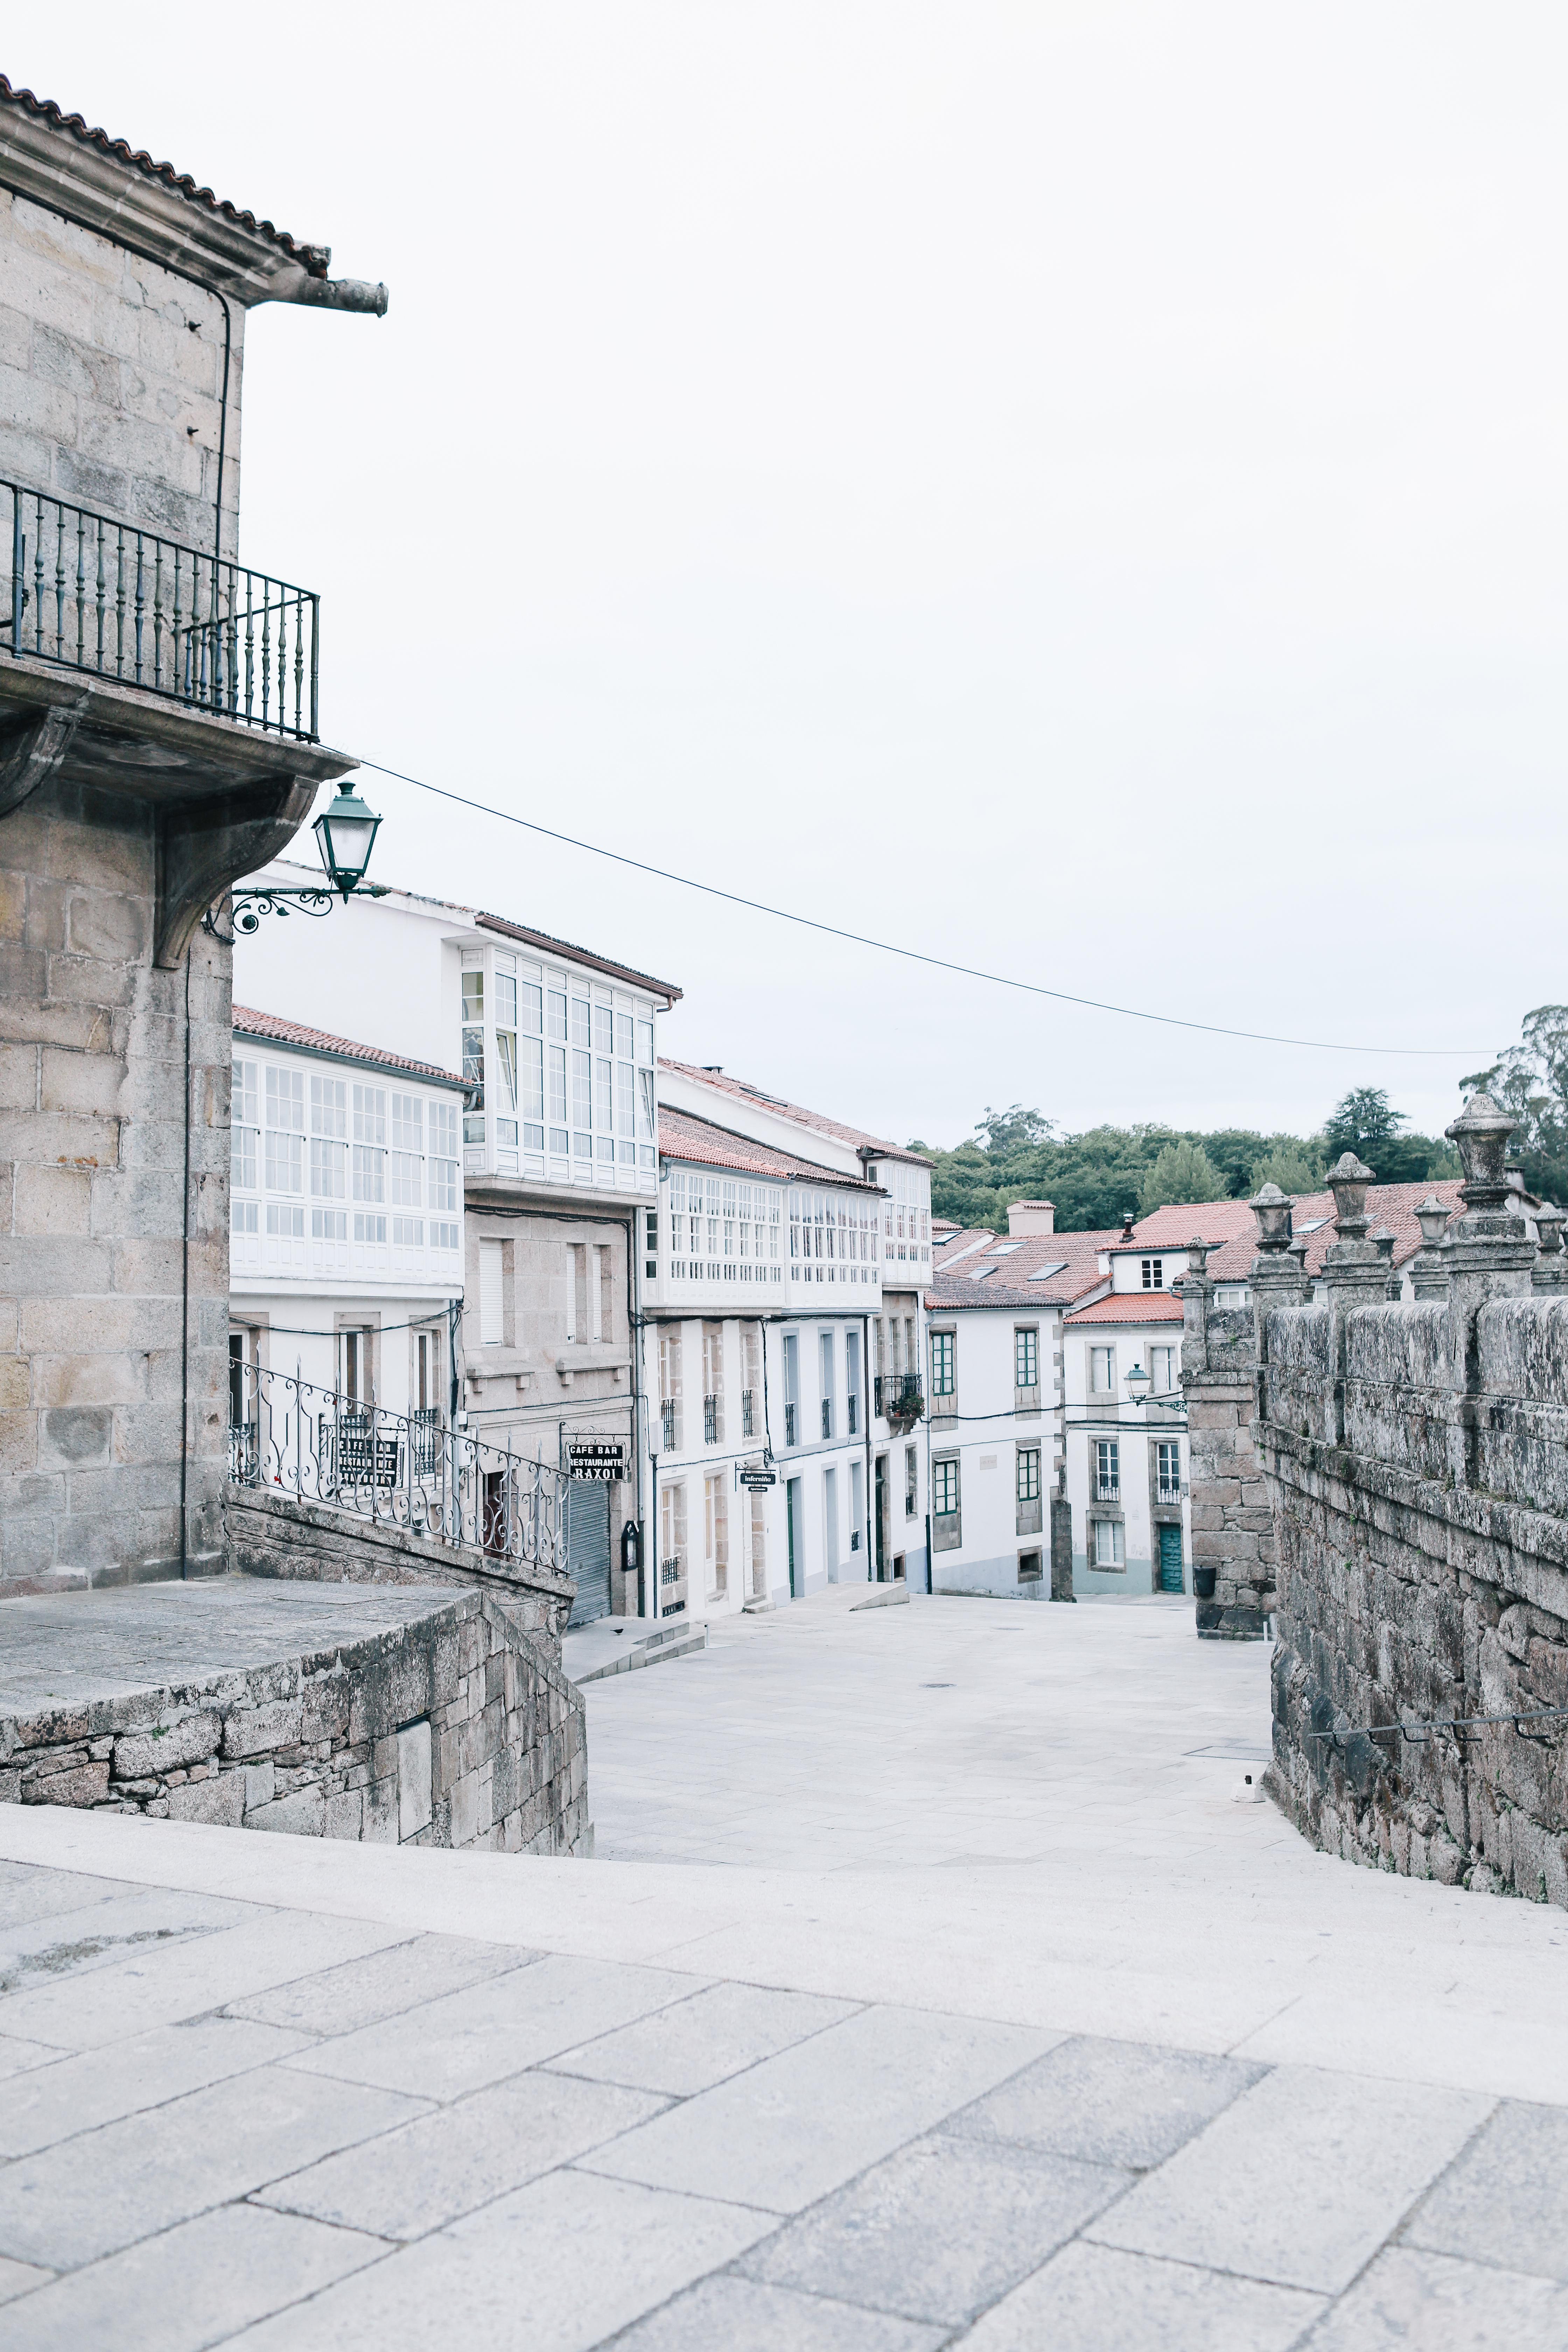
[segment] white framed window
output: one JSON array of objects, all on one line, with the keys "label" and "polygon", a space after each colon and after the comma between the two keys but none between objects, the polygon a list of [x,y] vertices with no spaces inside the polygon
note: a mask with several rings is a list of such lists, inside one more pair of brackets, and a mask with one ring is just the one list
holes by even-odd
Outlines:
[{"label": "white framed window", "polygon": [[1115,1501],[1120,1499],[1120,1449],[1118,1440],[1100,1439],[1095,1442],[1095,1498],[1101,1501]]},{"label": "white framed window", "polygon": [[290,1193],[303,1192],[303,1142],[305,1121],[303,1074],[300,1070],[269,1065],[266,1068],[266,1108],[265,1183],[268,1190]]},{"label": "white framed window", "polygon": [[384,1244],[387,1237],[387,1220],[384,1214],[356,1213],[354,1216],[354,1238],[356,1242],[375,1244]]},{"label": "white framed window", "polygon": [[234,1061],[231,1105],[231,1185],[245,1190],[256,1190],[258,1182],[258,1146],[259,1129],[259,1066],[257,1060],[237,1056]]},{"label": "white framed window", "polygon": [[1116,1351],[1112,1345],[1096,1345],[1089,1348],[1089,1388],[1092,1395],[1115,1395]]},{"label": "white framed window", "polygon": [[1214,1304],[1217,1308],[1246,1309],[1250,1304],[1250,1287],[1245,1284],[1217,1285],[1214,1294]]},{"label": "white framed window", "polygon": [[311,1212],[311,1235],[314,1240],[345,1242],[347,1238],[347,1212],[313,1208]]},{"label": "white framed window", "polygon": [[482,963],[461,971],[461,1075],[470,1092],[464,1118],[465,1141],[482,1145],[485,1139],[485,983]]},{"label": "white framed window", "polygon": [[933,1397],[946,1397],[954,1394],[955,1367],[955,1331],[941,1330],[931,1333],[931,1390]]},{"label": "white framed window", "polygon": [[1040,1498],[1040,1450],[1038,1446],[1019,1446],[1016,1451],[1016,1498],[1019,1503],[1034,1502]]},{"label": "white framed window", "polygon": [[728,1572],[728,1472],[704,1478],[704,1533],[708,1591],[710,1597],[721,1598],[727,1594]]},{"label": "white framed window", "polygon": [[1150,1351],[1150,1366],[1152,1381],[1152,1392],[1156,1396],[1164,1397],[1173,1393],[1180,1388],[1180,1349],[1173,1345],[1153,1346]]},{"label": "white framed window", "polygon": [[283,1203],[268,1202],[267,1206],[267,1231],[269,1235],[302,1239],[304,1235],[304,1212],[302,1207]]},{"label": "white framed window", "polygon": [[429,1207],[453,1213],[460,1208],[458,1152],[458,1109],[451,1101],[432,1101],[428,1106],[429,1164],[428,1171]]},{"label": "white framed window", "polygon": [[1037,1327],[1016,1327],[1015,1332],[1016,1387],[1022,1390],[1033,1390],[1038,1387],[1038,1331]]},{"label": "white framed window", "polygon": [[481,1346],[501,1346],[503,1339],[504,1319],[503,1278],[503,1242],[481,1240],[479,1245],[479,1334]]},{"label": "white framed window", "polygon": [[460,1227],[455,1223],[446,1222],[433,1222],[430,1227],[430,1242],[433,1248],[456,1252],[461,1247]]},{"label": "white framed window", "polygon": [[392,1220],[394,1246],[423,1249],[425,1244],[425,1227],[423,1219],[395,1216]]},{"label": "white framed window", "polygon": [[310,1139],[310,1191],[314,1199],[339,1200],[346,1198],[346,1173],[348,1145],[314,1134]]},{"label": "white framed window", "polygon": [[1163,1261],[1162,1256],[1151,1256],[1142,1258],[1141,1265],[1142,1286],[1144,1291],[1159,1291],[1164,1289]]},{"label": "white framed window", "polygon": [[311,1075],[310,1129],[311,1135],[342,1139],[347,1138],[347,1084],[345,1080],[317,1073]]},{"label": "white framed window", "polygon": [[1093,1545],[1094,1565],[1100,1570],[1118,1570],[1125,1568],[1124,1528],[1121,1521],[1098,1519],[1093,1522]]},{"label": "white framed window", "polygon": [[931,1467],[931,1494],[933,1516],[940,1518],[952,1518],[960,1511],[960,1465],[957,1456],[934,1459]]},{"label": "white framed window", "polygon": [[1178,1440],[1159,1440],[1156,1444],[1157,1499],[1163,1504],[1180,1500],[1181,1485],[1180,1444]]},{"label": "white framed window", "polygon": [[258,1204],[255,1200],[242,1201],[233,1202],[231,1208],[231,1226],[235,1234],[256,1234],[258,1231]]}]

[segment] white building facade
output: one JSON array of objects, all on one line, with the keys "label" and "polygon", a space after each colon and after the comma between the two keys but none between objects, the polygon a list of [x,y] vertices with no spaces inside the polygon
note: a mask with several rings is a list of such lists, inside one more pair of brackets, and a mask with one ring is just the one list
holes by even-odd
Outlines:
[{"label": "white building facade", "polygon": [[[850,1573],[927,1589],[929,1480],[924,1427],[925,1287],[931,1264],[930,1162],[921,1155],[716,1069],[665,1060],[660,1066],[661,1137],[666,1110],[697,1120],[798,1167],[782,1213],[781,1271],[774,1311],[797,1328],[776,1369],[793,1384],[797,1447],[836,1448],[853,1436],[855,1460],[817,1465],[835,1474],[819,1498],[816,1470],[798,1472],[795,1586],[789,1577],[787,1508],[783,1563],[769,1570],[774,1595],[808,1591]],[[823,1412],[834,1401],[833,1436],[822,1436]]]},{"label": "white building facade", "polygon": [[834,1582],[866,1581],[874,1570],[869,1505],[873,1470],[868,1369],[869,1335],[879,1303],[882,1194],[873,1186],[668,1108],[660,1115],[661,1189],[643,1268],[641,1329],[651,1544],[645,1544],[644,1613],[666,1618],[708,1616],[784,1603]]},{"label": "white building facade", "polygon": [[1106,1276],[1091,1297],[1067,1316],[1063,1328],[1067,1446],[1067,1492],[1073,1509],[1075,1591],[1084,1592],[1180,1593],[1190,1589],[1191,1537],[1186,1419],[1181,1380],[1182,1304],[1175,1291],[1186,1265],[1184,1250],[1138,1242],[1135,1233],[1103,1252]]},{"label": "white building facade", "polygon": [[465,1222],[460,1163],[463,1082],[454,1072],[238,1004],[234,1007],[231,1123],[230,1429],[238,1433],[256,1421],[256,1370],[300,1377],[316,1389],[399,1415],[450,1418],[454,1335],[464,1286]]},{"label": "white building facade", "polygon": [[[637,1607],[637,1572],[622,1565],[622,1528],[645,1519],[636,1322],[645,1213],[657,1200],[658,1023],[679,992],[662,982],[503,917],[395,889],[376,899],[352,899],[321,920],[267,919],[237,946],[237,991],[299,1021],[325,1006],[380,1047],[429,1058],[460,1075],[461,1181],[465,1208],[457,1360],[457,1419],[472,1437],[575,1477],[568,1502],[568,1567],[579,1587],[574,1622]],[[298,886],[313,877],[279,864],[257,881]]]}]

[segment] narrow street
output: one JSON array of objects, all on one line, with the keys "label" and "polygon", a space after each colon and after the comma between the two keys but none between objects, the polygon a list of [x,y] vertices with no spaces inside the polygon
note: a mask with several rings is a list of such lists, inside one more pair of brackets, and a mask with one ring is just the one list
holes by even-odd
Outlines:
[{"label": "narrow street", "polygon": [[1568,2338],[1568,2033],[1561,2011],[1568,1929],[1562,1912],[1359,1870],[1312,1853],[1268,1805],[1237,1800],[1263,1749],[1268,1657],[1262,1648],[1194,1643],[1186,1608],[1160,1601],[1051,1609],[953,1601],[856,1611],[845,1588],[783,1612],[730,1622],[705,1653],[588,1685],[596,1861],[373,1846],[39,1807],[0,1811],[0,2060],[9,2071],[0,2138],[0,2338],[8,2352],[57,2352],[96,2338],[179,2352],[231,2342],[258,2352],[422,2347],[443,2332],[477,2352],[1391,2352],[1394,2346],[1558,2352]]}]

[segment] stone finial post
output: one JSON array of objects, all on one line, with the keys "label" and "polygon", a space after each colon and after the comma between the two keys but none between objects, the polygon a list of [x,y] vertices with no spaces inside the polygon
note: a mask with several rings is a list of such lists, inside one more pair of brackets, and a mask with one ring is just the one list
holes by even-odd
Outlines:
[{"label": "stone finial post", "polygon": [[1568,1290],[1568,1253],[1564,1253],[1563,1234],[1568,1217],[1552,1203],[1543,1202],[1535,1213],[1538,1239],[1538,1257],[1531,1274],[1531,1287],[1537,1293],[1560,1293]]},{"label": "stone finial post", "polygon": [[1348,1150],[1329,1172],[1328,1183],[1335,1202],[1335,1240],[1326,1251],[1321,1272],[1331,1316],[1330,1354],[1335,1443],[1344,1442],[1347,1351],[1346,1319],[1355,1308],[1386,1302],[1387,1268],[1381,1250],[1368,1236],[1367,1194],[1374,1173]]},{"label": "stone finial post", "polygon": [[1206,1261],[1211,1245],[1195,1236],[1186,1246],[1187,1267],[1181,1284],[1184,1318],[1182,1360],[1183,1372],[1208,1370],[1207,1332],[1209,1299],[1212,1287],[1206,1276]]},{"label": "stone finial post", "polygon": [[1525,1222],[1510,1205],[1513,1199],[1505,1167],[1506,1147],[1517,1122],[1485,1093],[1477,1093],[1445,1132],[1459,1154],[1465,1179],[1460,1188],[1465,1213],[1449,1225],[1439,1249],[1447,1274],[1450,1307],[1454,1316],[1467,1319],[1491,1297],[1523,1295],[1529,1291],[1535,1254]]},{"label": "stone finial post", "polygon": [[1371,1233],[1369,1239],[1377,1251],[1384,1268],[1384,1297],[1390,1302],[1397,1302],[1402,1295],[1402,1278],[1394,1269],[1392,1259],[1396,1237],[1388,1228],[1379,1227]]},{"label": "stone finial post", "polygon": [[1302,1259],[1296,1253],[1293,1233],[1293,1202],[1276,1184],[1268,1181],[1248,1203],[1258,1223],[1258,1251],[1248,1273],[1253,1294],[1255,1317],[1259,1335],[1260,1360],[1263,1318],[1272,1306],[1300,1304],[1304,1295]]},{"label": "stone finial post", "polygon": [[1325,1253],[1321,1277],[1331,1295],[1331,1301],[1343,1312],[1355,1306],[1384,1298],[1387,1267],[1383,1251],[1368,1235],[1367,1195],[1374,1173],[1348,1150],[1330,1171],[1327,1181],[1335,1202],[1335,1240]]},{"label": "stone finial post", "polygon": [[1410,1263],[1414,1293],[1416,1301],[1431,1301],[1447,1298],[1447,1276],[1438,1246],[1449,1220],[1450,1209],[1432,1193],[1415,1211],[1422,1234],[1422,1246]]}]

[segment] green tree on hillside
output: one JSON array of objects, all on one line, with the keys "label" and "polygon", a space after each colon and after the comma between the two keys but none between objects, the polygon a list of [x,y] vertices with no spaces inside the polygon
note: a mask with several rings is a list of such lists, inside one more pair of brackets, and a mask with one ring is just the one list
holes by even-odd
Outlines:
[{"label": "green tree on hillside", "polygon": [[1568,1005],[1550,1004],[1534,1009],[1523,1018],[1521,1044],[1507,1049],[1489,1069],[1475,1073],[1460,1081],[1467,1091],[1483,1088],[1520,1121],[1510,1146],[1510,1157],[1517,1157],[1530,1190],[1562,1205],[1568,1195]]},{"label": "green tree on hillside", "polygon": [[1157,1155],[1142,1185],[1139,1197],[1139,1212],[1144,1215],[1170,1203],[1211,1202],[1231,1197],[1227,1184],[1202,1147],[1184,1138],[1166,1143]]}]

